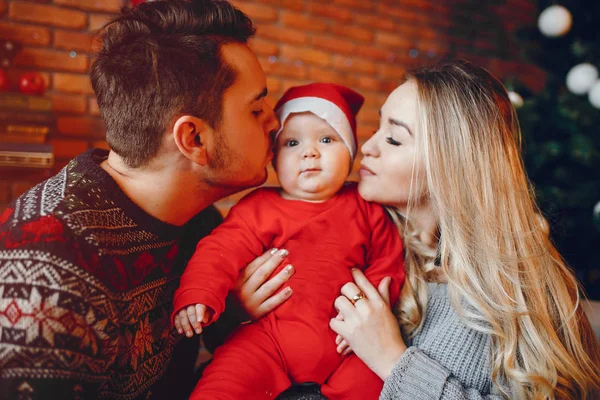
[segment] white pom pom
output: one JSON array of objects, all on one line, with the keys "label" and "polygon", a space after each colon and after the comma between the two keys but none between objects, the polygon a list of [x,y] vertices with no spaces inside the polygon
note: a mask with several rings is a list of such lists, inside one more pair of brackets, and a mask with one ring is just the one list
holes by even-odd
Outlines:
[{"label": "white pom pom", "polygon": [[523,98],[522,97],[519,93],[512,91],[508,91],[508,96],[511,102],[514,106],[515,108],[519,108],[523,106],[524,102]]},{"label": "white pom pom", "polygon": [[538,21],[538,26],[540,30],[545,36],[552,37],[557,37],[565,35],[570,30],[572,23],[572,16],[568,9],[562,6],[554,5],[545,9],[540,15]]},{"label": "white pom pom", "polygon": [[593,212],[594,217],[600,217],[600,200],[595,206]]},{"label": "white pom pom", "polygon": [[600,80],[597,80],[592,86],[588,94],[588,98],[591,104],[596,108],[600,109]]},{"label": "white pom pom", "polygon": [[587,93],[598,78],[598,71],[596,67],[588,63],[583,63],[575,66],[568,72],[566,80],[566,85],[571,92],[579,95]]}]

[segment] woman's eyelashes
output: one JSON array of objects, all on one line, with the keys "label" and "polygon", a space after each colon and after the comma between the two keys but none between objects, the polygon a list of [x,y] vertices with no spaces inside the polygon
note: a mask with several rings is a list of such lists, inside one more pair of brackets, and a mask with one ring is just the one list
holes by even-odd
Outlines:
[{"label": "woman's eyelashes", "polygon": [[402,145],[400,144],[402,143],[395,140],[391,137],[386,137],[386,142],[391,145],[396,146]]},{"label": "woman's eyelashes", "polygon": [[263,111],[263,109],[259,109],[261,110],[252,111],[252,114],[256,117],[258,117]]}]

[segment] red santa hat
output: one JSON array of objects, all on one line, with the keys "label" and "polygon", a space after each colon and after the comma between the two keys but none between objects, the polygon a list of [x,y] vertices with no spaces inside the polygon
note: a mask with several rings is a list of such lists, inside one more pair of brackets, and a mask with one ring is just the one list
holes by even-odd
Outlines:
[{"label": "red santa hat", "polygon": [[275,106],[275,112],[282,126],[275,136],[276,139],[284,126],[287,118],[294,113],[310,112],[327,122],[340,136],[349,149],[352,159],[356,156],[357,145],[356,116],[364,101],[364,97],[355,91],[341,85],[330,83],[313,83],[307,85],[292,87],[287,90]]}]

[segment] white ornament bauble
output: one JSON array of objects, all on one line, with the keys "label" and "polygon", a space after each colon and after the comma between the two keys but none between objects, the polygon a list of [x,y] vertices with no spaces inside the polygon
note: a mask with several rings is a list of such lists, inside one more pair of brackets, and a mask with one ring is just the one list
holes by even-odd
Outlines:
[{"label": "white ornament bauble", "polygon": [[600,200],[595,206],[593,210],[593,213],[594,217],[600,217]]},{"label": "white ornament bauble", "polygon": [[591,104],[596,108],[600,109],[600,79],[593,84],[588,94],[588,98]]},{"label": "white ornament bauble", "polygon": [[512,91],[508,91],[508,96],[511,102],[515,108],[519,108],[523,106],[524,102],[524,101],[522,97],[519,93]]},{"label": "white ornament bauble", "polygon": [[545,9],[540,15],[538,21],[538,26],[540,30],[545,36],[552,37],[557,37],[565,35],[570,30],[572,23],[572,16],[568,9],[559,5],[554,5]]},{"label": "white ornament bauble", "polygon": [[566,80],[566,85],[571,92],[579,95],[587,93],[598,78],[598,71],[596,67],[588,63],[583,63],[575,66],[568,72]]}]

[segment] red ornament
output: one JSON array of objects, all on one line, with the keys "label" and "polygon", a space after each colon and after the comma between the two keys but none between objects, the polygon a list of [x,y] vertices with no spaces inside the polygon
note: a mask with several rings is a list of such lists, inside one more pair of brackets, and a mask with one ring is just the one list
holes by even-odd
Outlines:
[{"label": "red ornament", "polygon": [[132,7],[135,7],[139,5],[140,4],[145,2],[145,0],[131,0],[131,3]]},{"label": "red ornament", "polygon": [[19,88],[21,92],[25,94],[40,95],[44,94],[45,89],[43,77],[38,73],[32,72],[22,74],[19,80]]},{"label": "red ornament", "polygon": [[7,73],[4,69],[0,69],[0,92],[5,91],[9,91],[10,89],[10,83],[9,78]]}]

